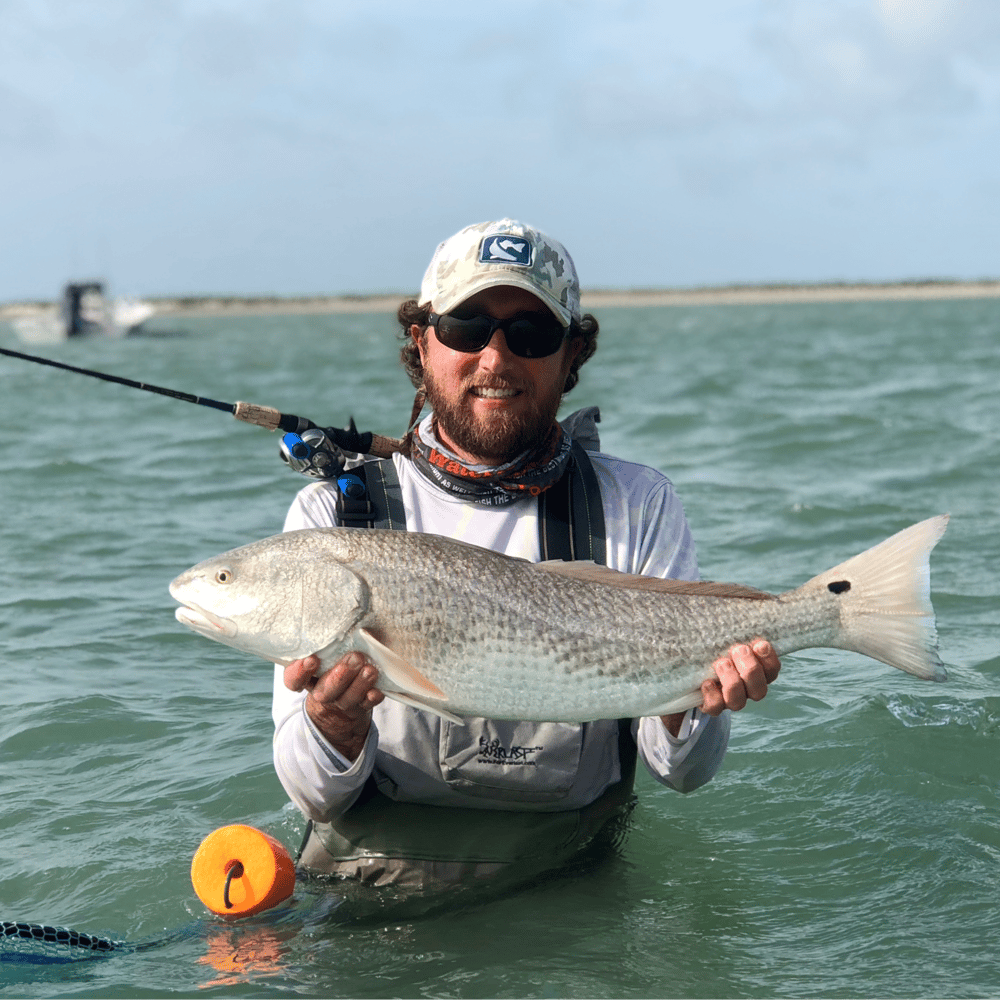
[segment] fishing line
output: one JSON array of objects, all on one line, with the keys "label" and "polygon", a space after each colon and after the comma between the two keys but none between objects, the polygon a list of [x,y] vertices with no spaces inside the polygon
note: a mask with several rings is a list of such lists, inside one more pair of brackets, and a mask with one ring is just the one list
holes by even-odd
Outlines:
[{"label": "fishing line", "polygon": [[284,414],[273,408],[245,402],[230,403],[76,366],[0,347],[0,354],[111,382],[231,413],[235,419],[273,431],[279,429],[297,436],[308,430],[320,429],[343,451],[387,457],[400,450],[401,444],[398,440],[367,432],[359,433],[352,418],[347,428],[320,428],[310,420],[291,414]]}]

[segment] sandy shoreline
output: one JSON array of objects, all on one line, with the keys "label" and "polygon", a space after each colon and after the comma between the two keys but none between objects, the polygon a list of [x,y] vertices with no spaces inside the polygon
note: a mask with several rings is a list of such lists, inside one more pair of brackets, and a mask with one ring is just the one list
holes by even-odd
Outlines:
[{"label": "sandy shoreline", "polygon": [[[582,295],[582,307],[589,312],[605,308],[881,301],[989,298],[1000,297],[1000,280],[985,281],[925,281],[859,284],[837,283],[802,285],[755,285],[677,289],[585,290]],[[274,297],[201,296],[145,299],[157,309],[156,316],[173,317],[208,317],[222,315],[246,315],[324,313],[394,313],[402,300],[414,294],[402,292],[396,294],[299,297]],[[54,302],[0,303],[0,320],[53,315],[59,306]]]}]

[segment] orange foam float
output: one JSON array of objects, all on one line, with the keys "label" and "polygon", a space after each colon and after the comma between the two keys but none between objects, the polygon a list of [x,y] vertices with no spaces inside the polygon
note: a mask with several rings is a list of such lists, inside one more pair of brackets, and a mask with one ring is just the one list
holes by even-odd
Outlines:
[{"label": "orange foam float", "polygon": [[193,857],[191,868],[192,885],[203,904],[214,913],[230,917],[246,917],[269,909],[291,896],[294,890],[295,878],[294,863],[289,853],[281,843],[256,828],[236,824],[215,830],[204,839]]}]

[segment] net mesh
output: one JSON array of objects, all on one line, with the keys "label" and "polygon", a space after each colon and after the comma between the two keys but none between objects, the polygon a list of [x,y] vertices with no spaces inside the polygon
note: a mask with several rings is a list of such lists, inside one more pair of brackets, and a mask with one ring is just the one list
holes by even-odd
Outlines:
[{"label": "net mesh", "polygon": [[0,961],[45,962],[66,962],[89,958],[130,948],[127,943],[113,940],[57,926],[11,921],[0,921]]}]

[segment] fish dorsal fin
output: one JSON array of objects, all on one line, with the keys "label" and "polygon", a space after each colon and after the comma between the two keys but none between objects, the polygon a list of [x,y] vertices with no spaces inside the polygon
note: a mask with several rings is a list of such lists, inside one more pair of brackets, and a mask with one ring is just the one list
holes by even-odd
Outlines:
[{"label": "fish dorsal fin", "polygon": [[447,720],[462,725],[466,724],[461,718],[443,708],[439,703],[448,701],[448,696],[414,666],[389,648],[366,629],[359,629],[357,633],[363,647],[380,672],[395,690],[381,688],[386,696],[407,705],[433,713]]},{"label": "fish dorsal fin", "polygon": [[619,572],[592,562],[580,561],[570,562],[552,560],[535,564],[539,570],[571,579],[618,588],[687,596],[765,600],[776,600],[775,595],[743,585],[705,581],[690,581],[644,576]]}]

